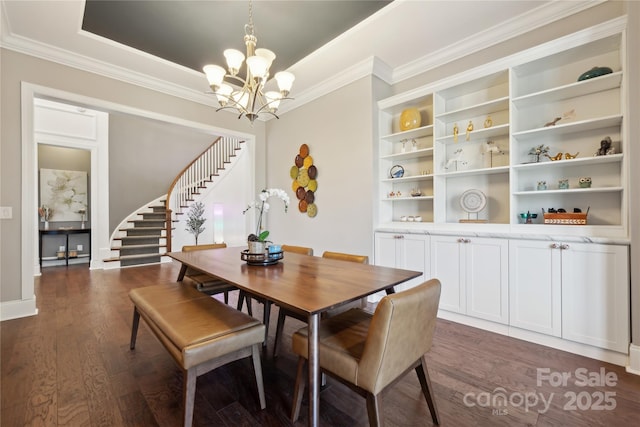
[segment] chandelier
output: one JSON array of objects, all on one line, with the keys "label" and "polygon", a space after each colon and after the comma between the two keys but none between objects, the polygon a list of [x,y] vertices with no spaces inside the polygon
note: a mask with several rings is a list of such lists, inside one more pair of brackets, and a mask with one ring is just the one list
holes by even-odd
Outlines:
[{"label": "chandelier", "polygon": [[[268,113],[277,118],[276,112],[282,99],[293,99],[288,97],[295,77],[292,73],[281,71],[274,75],[279,91],[264,91],[265,85],[269,77],[269,69],[276,56],[272,51],[262,48],[256,48],[257,40],[254,31],[251,0],[249,6],[249,24],[245,24],[245,32],[244,41],[246,46],[246,74],[244,80],[238,74],[245,60],[245,55],[240,51],[233,49],[227,49],[223,52],[227,62],[227,70],[217,65],[206,65],[203,69],[212,90],[216,96],[220,106],[216,111],[224,109],[233,109],[239,114],[238,118],[245,116],[253,124],[254,120],[262,113]],[[233,82],[242,89],[236,90],[228,82]]]}]

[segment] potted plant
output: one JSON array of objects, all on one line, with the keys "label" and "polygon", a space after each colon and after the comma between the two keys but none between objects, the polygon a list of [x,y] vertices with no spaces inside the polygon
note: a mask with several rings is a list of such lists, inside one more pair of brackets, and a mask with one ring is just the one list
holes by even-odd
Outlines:
[{"label": "potted plant", "polygon": [[264,213],[268,212],[270,206],[267,201],[270,197],[275,196],[279,198],[284,202],[285,208],[285,212],[287,212],[290,200],[289,197],[283,189],[263,189],[259,195],[259,200],[248,205],[248,206],[243,212],[245,215],[250,209],[255,208],[259,210],[257,224],[255,233],[249,234],[248,241],[249,253],[264,253],[266,247],[267,239],[270,231],[262,229],[262,222]]},{"label": "potted plant", "polygon": [[189,211],[188,216],[186,223],[187,227],[186,230],[195,236],[195,244],[198,245],[198,236],[206,229],[202,226],[206,220],[203,216],[204,212],[204,204],[200,202],[195,202]]}]

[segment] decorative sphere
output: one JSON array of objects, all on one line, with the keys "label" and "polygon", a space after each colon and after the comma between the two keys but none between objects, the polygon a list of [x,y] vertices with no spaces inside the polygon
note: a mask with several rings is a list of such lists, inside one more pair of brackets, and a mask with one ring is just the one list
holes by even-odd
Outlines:
[{"label": "decorative sphere", "polygon": [[414,107],[413,108],[409,108],[402,111],[400,118],[400,130],[403,131],[414,129],[420,127],[421,123],[421,116],[419,110]]}]

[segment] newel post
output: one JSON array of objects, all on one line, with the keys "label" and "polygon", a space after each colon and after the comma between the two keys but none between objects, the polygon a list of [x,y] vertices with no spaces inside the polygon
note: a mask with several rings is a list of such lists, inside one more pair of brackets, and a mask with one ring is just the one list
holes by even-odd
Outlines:
[{"label": "newel post", "polygon": [[171,233],[172,227],[172,210],[167,208],[166,211],[165,223],[166,233],[165,232],[166,238],[166,251],[168,252],[172,252],[172,237]]}]

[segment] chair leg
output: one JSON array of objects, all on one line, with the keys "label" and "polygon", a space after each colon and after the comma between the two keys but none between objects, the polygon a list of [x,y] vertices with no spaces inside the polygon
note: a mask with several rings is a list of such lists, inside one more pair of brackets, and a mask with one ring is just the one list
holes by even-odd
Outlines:
[{"label": "chair leg", "polygon": [[282,308],[280,308],[279,311],[277,325],[273,350],[273,358],[276,358],[277,356],[279,342],[283,333],[283,330],[286,317]]},{"label": "chair leg", "polygon": [[271,305],[272,305],[271,301],[267,300],[265,300],[263,306],[264,304],[263,319],[263,323],[265,326],[265,338],[263,342],[263,347],[266,348],[269,328],[270,316]]},{"label": "chair leg", "polygon": [[419,379],[423,393],[427,402],[432,418],[434,424],[439,425],[440,423],[439,415],[434,397],[433,390],[427,368],[426,357],[422,355],[420,364],[415,369]]},{"label": "chair leg", "polygon": [[298,419],[305,387],[306,385],[306,376],[307,378],[305,367],[306,358],[299,356],[298,363],[297,372],[292,403],[291,421],[295,423]]},{"label": "chair leg", "polygon": [[136,341],[138,328],[139,324],[140,315],[135,306],[134,308],[132,324],[132,330],[130,342],[130,350],[134,350]]},{"label": "chair leg", "polygon": [[244,300],[244,292],[241,290],[240,289],[238,296],[237,305],[237,309],[238,311],[242,311],[243,304]]},{"label": "chair leg", "polygon": [[197,376],[195,367],[184,371],[183,394],[183,415],[184,413],[183,424],[184,427],[192,427],[194,407],[195,398],[196,382]]},{"label": "chair leg", "polygon": [[262,370],[261,366],[260,351],[258,345],[254,344],[252,347],[252,357],[259,397],[261,409],[266,409],[266,403],[264,390]]},{"label": "chair leg", "polygon": [[243,304],[246,300],[247,306],[247,312],[251,317],[252,315],[252,308],[251,299],[247,294],[247,293],[241,290],[240,289],[238,300],[237,309],[238,311],[242,311]]},{"label": "chair leg", "polygon": [[370,427],[381,427],[384,425],[383,420],[383,415],[382,404],[380,395],[374,395],[368,392],[366,398],[367,405],[367,409]]}]

